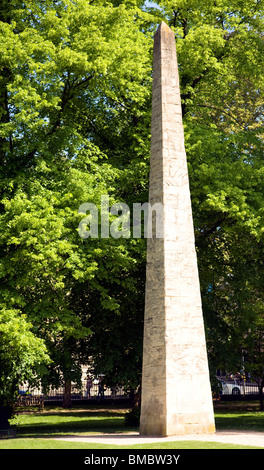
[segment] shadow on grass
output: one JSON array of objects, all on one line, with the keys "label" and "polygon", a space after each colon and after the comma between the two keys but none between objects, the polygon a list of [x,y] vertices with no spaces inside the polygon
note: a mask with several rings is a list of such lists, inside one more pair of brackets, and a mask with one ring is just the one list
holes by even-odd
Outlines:
[{"label": "shadow on grass", "polygon": [[216,413],[215,417],[216,429],[219,430],[226,430],[247,431],[251,431],[264,432],[264,412],[255,412],[249,413],[250,412],[243,413],[231,412],[222,412],[220,413]]},{"label": "shadow on grass", "polygon": [[20,415],[14,419],[12,424],[16,426],[18,437],[39,437],[58,436],[67,434],[71,435],[93,433],[118,433],[127,432],[136,429],[125,427],[125,422],[124,413],[108,411],[78,411],[80,412],[74,411],[61,412],[59,411],[42,414],[26,415]]}]

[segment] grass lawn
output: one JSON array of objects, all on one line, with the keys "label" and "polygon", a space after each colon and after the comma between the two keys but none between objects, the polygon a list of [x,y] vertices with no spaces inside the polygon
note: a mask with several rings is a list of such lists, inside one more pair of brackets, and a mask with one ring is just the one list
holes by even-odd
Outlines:
[{"label": "grass lawn", "polygon": [[35,413],[21,414],[17,416],[12,420],[11,424],[15,424],[17,428],[17,437],[45,437],[69,435],[81,436],[89,434],[102,433],[119,433],[136,429],[124,427],[124,415],[127,410],[98,409],[94,407],[88,409],[76,410],[73,409],[66,411],[62,408],[47,410],[43,413]]},{"label": "grass lawn", "polygon": [[[18,415],[12,420],[12,424],[16,425],[17,433],[17,439],[0,440],[0,449],[112,449],[116,448],[147,449],[227,449],[249,448],[237,445],[192,441],[181,441],[152,444],[139,444],[128,447],[118,446],[103,444],[73,442],[56,440],[55,437],[62,437],[66,435],[77,436],[83,436],[98,433],[102,434],[113,433],[119,433],[139,430],[136,428],[126,428],[124,422],[124,415],[127,410],[111,409],[99,409],[95,407],[90,407],[85,409],[73,409],[65,411],[63,408],[51,409],[45,409],[44,413],[36,412]],[[240,408],[236,405],[233,407],[230,404],[216,408],[215,414],[216,428],[219,430],[237,430],[260,431],[264,432],[264,412],[255,411],[248,406],[246,408]]]},{"label": "grass lawn", "polygon": [[108,449],[175,449],[248,449],[254,449],[254,447],[249,447],[229,444],[198,441],[182,441],[146,444],[140,444],[128,446],[122,446],[105,444],[59,441],[54,439],[30,438],[16,438],[16,439],[0,441],[0,449],[54,449]]},{"label": "grass lawn", "polygon": [[241,402],[237,401],[235,402],[221,402],[215,406],[215,421],[217,430],[235,431],[264,432],[264,412],[259,411],[259,401],[247,402]]}]

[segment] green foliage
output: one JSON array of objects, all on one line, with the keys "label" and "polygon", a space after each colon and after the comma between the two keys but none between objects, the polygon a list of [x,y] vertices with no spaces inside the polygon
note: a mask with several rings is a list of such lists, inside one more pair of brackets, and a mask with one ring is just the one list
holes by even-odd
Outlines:
[{"label": "green foliage", "polygon": [[[21,5],[11,1],[3,10],[0,24],[1,72],[0,120],[1,172],[0,186],[2,195],[0,220],[1,230],[0,300],[9,310],[18,309],[31,323],[33,332],[44,340],[53,362],[43,383],[56,385],[70,378],[75,382],[80,380],[80,365],[86,362],[92,353],[112,358],[103,368],[113,376],[113,364],[117,359],[121,363],[122,351],[130,320],[141,331],[143,310],[131,305],[131,299],[141,299],[144,246],[141,241],[81,239],[78,234],[78,225],[83,216],[77,212],[82,203],[91,202],[99,206],[101,195],[109,194],[110,205],[126,197],[125,201],[130,203],[132,196],[146,188],[147,165],[140,159],[147,160],[146,154],[149,116],[151,73],[151,36],[143,29],[149,15],[141,11],[135,2],[116,3],[98,2],[91,4],[86,0],[55,2],[33,2],[28,0]],[[130,362],[135,356],[134,349],[140,349],[140,331],[136,345],[130,328],[130,337],[124,352],[127,359],[116,374],[115,380],[129,381]],[[133,375],[133,381],[137,383],[140,366],[140,350]],[[113,336],[108,345],[105,321],[109,322]],[[136,172],[143,177],[128,188]],[[111,340],[119,354],[113,360]],[[102,343],[95,340],[103,335]],[[124,338],[119,337],[123,329]],[[91,333],[94,341],[90,344]]]},{"label": "green foliage", "polygon": [[[126,130],[131,120],[131,109],[139,119],[146,99],[150,94],[148,85],[150,73],[149,39],[139,29],[145,15],[135,6],[121,4],[115,8],[111,3],[100,2],[94,5],[84,0],[57,2],[43,9],[41,2],[25,2],[24,8],[13,11],[10,5],[11,22],[1,24],[1,67],[4,72],[2,80],[9,107],[3,119],[1,130],[2,137],[9,141],[8,158],[16,157],[16,169],[31,166],[39,155],[50,160],[60,152],[72,156],[88,136],[101,135],[104,143],[114,151],[115,141],[120,139],[120,134]],[[31,14],[27,15],[29,5]]]},{"label": "green foliage", "polygon": [[[56,385],[71,372],[72,379],[78,381],[80,377],[80,366],[89,356],[89,347],[85,350],[82,342],[94,330],[105,331],[105,325],[93,317],[97,314],[106,320],[107,316],[117,318],[115,329],[117,333],[123,321],[119,319],[122,301],[131,293],[135,293],[135,282],[131,281],[129,274],[135,269],[136,261],[134,257],[137,247],[123,242],[114,244],[112,239],[81,239],[77,231],[79,222],[84,216],[78,213],[79,206],[86,200],[99,205],[101,195],[107,193],[118,173],[107,164],[97,164],[96,149],[91,143],[87,150],[82,150],[75,159],[57,168],[55,164],[51,168],[42,162],[36,166],[31,176],[24,180],[12,199],[2,199],[5,210],[0,218],[1,232],[1,244],[3,252],[1,264],[1,297],[11,308],[20,308],[32,322],[35,332],[44,338],[52,358],[57,367],[51,366],[50,381]],[[117,335],[116,349],[121,348]],[[99,347],[104,347],[109,355],[109,349],[104,344]],[[89,150],[94,153],[94,157],[89,156]],[[125,310],[127,319],[128,306]]]},{"label": "green foliage", "polygon": [[46,347],[44,341],[33,334],[32,330],[32,326],[27,320],[24,315],[22,316],[20,311],[14,309],[10,310],[2,308],[0,312],[0,403],[3,404],[13,400],[18,391],[17,387],[20,382],[27,381],[32,384],[36,384],[36,379],[47,371],[47,366],[50,362]]}]

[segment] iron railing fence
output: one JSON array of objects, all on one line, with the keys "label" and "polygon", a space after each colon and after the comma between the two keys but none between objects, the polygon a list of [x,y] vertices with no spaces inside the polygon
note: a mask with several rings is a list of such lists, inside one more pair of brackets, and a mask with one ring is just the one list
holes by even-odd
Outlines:
[{"label": "iron railing fence", "polygon": [[[86,380],[82,380],[80,389],[76,384],[73,383],[71,389],[71,400],[83,400],[99,398],[127,398],[128,394],[124,388],[118,386],[111,388],[102,386],[97,378],[90,383]],[[220,393],[222,395],[244,396],[245,395],[255,395],[259,394],[259,390],[257,384],[248,380],[238,379],[234,379],[223,377],[217,377],[222,389]],[[60,387],[56,389],[50,387],[48,391],[44,393],[43,388],[31,388],[26,384],[22,384],[19,388],[19,394],[23,395],[27,394],[33,396],[37,396],[44,399],[46,401],[63,400],[64,391],[64,387]]]},{"label": "iron railing fence", "polygon": [[[71,392],[71,400],[83,400],[99,398],[115,398],[128,397],[127,392],[121,387],[117,386],[112,388],[108,388],[102,385],[96,380],[90,385],[87,386],[87,381],[83,380],[81,388],[72,383]],[[55,389],[51,387],[44,393],[43,387],[37,388],[31,388],[26,384],[22,384],[19,388],[19,395],[26,395],[37,396],[42,398],[46,401],[63,400],[64,391],[64,387],[60,387]]]}]

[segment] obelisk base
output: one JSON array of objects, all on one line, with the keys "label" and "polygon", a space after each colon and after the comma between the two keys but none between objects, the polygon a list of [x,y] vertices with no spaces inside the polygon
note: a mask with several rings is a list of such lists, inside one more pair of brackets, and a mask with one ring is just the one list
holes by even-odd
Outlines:
[{"label": "obelisk base", "polygon": [[184,413],[184,415],[178,414],[177,419],[167,429],[163,421],[158,424],[157,419],[152,421],[149,416],[146,422],[141,422],[140,427],[140,434],[144,436],[165,437],[172,436],[202,434],[215,434],[215,426],[211,418],[210,414],[193,413]]},{"label": "obelisk base", "polygon": [[[213,434],[215,430],[213,407],[206,406],[206,402],[199,407],[194,398],[194,404],[191,403],[190,397],[186,396],[186,401],[180,409],[177,409],[177,405],[172,404],[175,399],[175,395],[172,398],[171,408],[165,408],[165,403],[162,403],[162,397],[160,397],[160,403],[158,403],[158,398],[153,395],[151,396],[143,397],[142,409],[141,409],[140,432],[141,435],[163,437],[177,435],[206,434]],[[208,400],[210,405],[211,398],[209,395]],[[193,391],[193,396],[195,396],[195,388]]]}]

